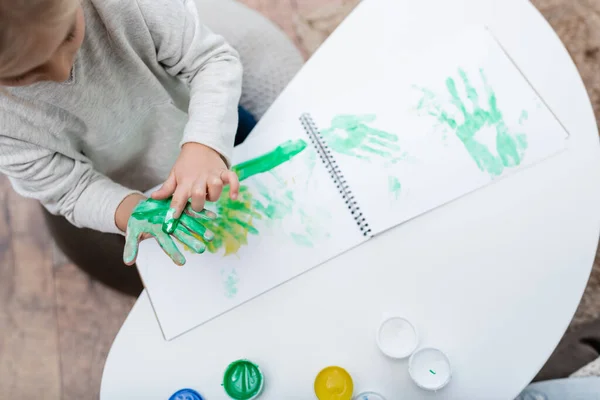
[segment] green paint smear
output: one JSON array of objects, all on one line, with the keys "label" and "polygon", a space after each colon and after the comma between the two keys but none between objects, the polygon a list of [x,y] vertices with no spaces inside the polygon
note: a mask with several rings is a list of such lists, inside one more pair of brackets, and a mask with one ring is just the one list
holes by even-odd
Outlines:
[{"label": "green paint smear", "polygon": [[230,398],[237,400],[249,400],[257,397],[257,395],[261,392],[264,382],[263,376],[258,366],[247,360],[238,360],[229,365],[224,374],[223,385],[225,391]]},{"label": "green paint smear", "polygon": [[313,247],[313,243],[310,237],[303,235],[295,233],[292,233],[291,236],[295,243],[301,246],[308,247]]},{"label": "green paint smear", "polygon": [[[459,75],[461,79],[464,92],[460,94],[455,80],[451,77],[446,79],[446,87],[451,99],[450,104],[462,115],[462,121],[452,117],[452,113],[441,106],[434,93],[426,89],[421,89],[423,96],[416,107],[434,117],[441,123],[449,128],[463,144],[465,148],[480,170],[484,171],[494,177],[501,175],[506,168],[515,167],[521,164],[527,145],[526,135],[519,133],[511,133],[508,128],[501,112],[498,108],[496,95],[489,86],[483,70],[480,69],[480,75],[486,89],[483,104],[480,103],[480,95],[471,83],[470,79],[463,70],[459,68]],[[488,147],[476,139],[475,135],[487,126],[495,130],[495,150],[497,155],[493,154]]]},{"label": "green paint smear", "polygon": [[527,121],[529,116],[527,111],[526,110],[522,110],[521,114],[519,118],[519,124],[521,125],[525,122]]},{"label": "green paint smear", "polygon": [[389,192],[393,195],[396,200],[399,198],[402,187],[401,183],[400,182],[397,177],[391,176],[388,179],[388,188]]},{"label": "green paint smear", "polygon": [[[239,283],[239,279],[237,275],[237,272],[234,268],[227,276],[224,281],[225,293],[226,297],[231,298],[235,297],[238,291],[237,284]],[[222,271],[222,274],[225,274],[225,271]]]},{"label": "green paint smear", "polygon": [[361,159],[370,160],[376,157],[387,159],[393,158],[400,150],[398,143],[398,136],[387,132],[370,127],[368,124],[375,121],[376,116],[371,114],[365,115],[338,115],[333,118],[330,127],[321,131],[321,133],[326,140],[329,147],[332,151]]}]

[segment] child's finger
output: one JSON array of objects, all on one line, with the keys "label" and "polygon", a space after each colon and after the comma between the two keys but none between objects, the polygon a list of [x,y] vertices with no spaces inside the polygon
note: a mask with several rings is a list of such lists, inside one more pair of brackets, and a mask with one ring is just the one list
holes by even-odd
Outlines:
[{"label": "child's finger", "polygon": [[204,225],[193,218],[186,214],[181,215],[181,223],[188,229],[196,234],[201,236],[204,240],[210,241],[214,239],[214,233],[205,227]]},{"label": "child's finger", "polygon": [[180,266],[184,265],[186,261],[185,258],[169,235],[159,232],[157,235],[153,235],[163,250],[172,260],[176,264]]},{"label": "child's finger", "polygon": [[191,205],[193,210],[197,212],[201,212],[204,208],[207,195],[207,188],[206,181],[198,179],[194,184],[191,191]]},{"label": "child's finger", "polygon": [[158,200],[162,200],[167,198],[171,196],[174,192],[176,190],[177,184],[175,176],[172,171],[167,179],[159,189],[152,194],[151,198]]},{"label": "child's finger", "polygon": [[181,224],[177,230],[172,234],[183,244],[197,253],[200,254],[204,253],[206,249],[206,245],[201,241],[197,238],[193,236],[189,230],[182,225]]},{"label": "child's finger", "polygon": [[216,219],[217,215],[213,212],[209,210],[205,209],[200,212],[197,212],[190,208],[192,207],[186,207],[184,211],[184,213],[194,218],[195,218],[207,221],[211,221]]},{"label": "child's finger", "polygon": [[235,172],[228,170],[222,172],[220,177],[224,184],[229,185],[230,189],[230,198],[234,200],[238,198],[240,185],[238,176]]},{"label": "child's finger", "polygon": [[189,197],[188,190],[181,185],[179,185],[172,197],[170,209],[168,211],[165,218],[162,228],[164,233],[172,234],[176,228],[183,210],[187,204],[188,199]]},{"label": "child's finger", "polygon": [[217,201],[221,195],[223,188],[224,183],[219,176],[211,176],[208,180],[208,191],[207,200],[213,202]]},{"label": "child's finger", "polygon": [[126,235],[126,241],[124,249],[123,258],[124,263],[129,266],[133,265],[135,262],[137,257],[138,249],[139,244],[142,233],[140,232],[135,232],[134,230],[128,229]]}]

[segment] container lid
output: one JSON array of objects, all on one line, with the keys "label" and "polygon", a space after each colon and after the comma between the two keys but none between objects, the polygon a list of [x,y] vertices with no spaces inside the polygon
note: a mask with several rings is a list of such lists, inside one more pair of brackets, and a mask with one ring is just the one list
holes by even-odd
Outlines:
[{"label": "container lid", "polygon": [[381,323],[377,332],[377,344],[381,351],[389,357],[398,359],[405,358],[411,355],[417,347],[418,343],[418,334],[411,322],[404,318],[399,316],[392,316],[387,318]]},{"label": "container lid", "polygon": [[199,393],[192,389],[186,388],[178,391],[173,394],[169,399],[170,400],[204,400],[204,399]]},{"label": "container lid", "polygon": [[443,352],[438,349],[432,348],[421,348],[414,353],[409,360],[409,373],[414,382],[423,389],[428,390],[438,390],[443,388],[449,383],[452,374],[450,362],[448,358]]},{"label": "container lid", "polygon": [[252,400],[258,398],[264,386],[264,377],[258,366],[250,361],[242,359],[231,363],[227,368],[224,374],[223,382],[222,386],[229,397],[235,400]]},{"label": "container lid", "polygon": [[382,395],[375,392],[369,391],[367,392],[363,392],[359,394],[354,397],[354,400],[385,400],[385,399]]},{"label": "container lid", "polygon": [[353,381],[349,373],[343,368],[336,366],[329,366],[320,371],[315,380],[314,385],[314,390],[316,395],[319,400],[351,400],[353,392]]}]

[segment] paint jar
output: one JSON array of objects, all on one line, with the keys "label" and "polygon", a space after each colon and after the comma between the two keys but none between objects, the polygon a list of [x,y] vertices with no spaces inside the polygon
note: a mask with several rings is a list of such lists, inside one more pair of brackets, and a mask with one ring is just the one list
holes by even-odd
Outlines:
[{"label": "paint jar", "polygon": [[230,398],[236,400],[250,400],[257,399],[260,395],[263,389],[264,383],[264,377],[261,371],[257,365],[248,360],[243,359],[232,362],[225,371],[222,385],[225,391]]},{"label": "paint jar", "polygon": [[316,395],[319,400],[351,400],[353,392],[353,381],[349,373],[343,368],[336,366],[329,366],[320,371],[315,380],[314,385],[314,390]]},{"label": "paint jar", "polygon": [[170,400],[204,400],[204,399],[199,393],[192,389],[186,388],[178,391],[173,394],[169,399]]},{"label": "paint jar", "polygon": [[393,316],[386,319],[381,323],[377,332],[376,340],[379,348],[383,353],[389,357],[397,359],[405,358],[411,355],[417,347],[418,343],[418,335],[414,326],[405,318],[397,316]]},{"label": "paint jar", "polygon": [[363,392],[354,397],[354,400],[384,400],[386,399],[382,395],[375,392],[369,391],[367,392]]},{"label": "paint jar", "polygon": [[449,383],[452,374],[451,367],[448,357],[440,350],[433,348],[421,348],[412,355],[409,360],[409,374],[413,381],[422,389],[435,391],[443,388]]}]

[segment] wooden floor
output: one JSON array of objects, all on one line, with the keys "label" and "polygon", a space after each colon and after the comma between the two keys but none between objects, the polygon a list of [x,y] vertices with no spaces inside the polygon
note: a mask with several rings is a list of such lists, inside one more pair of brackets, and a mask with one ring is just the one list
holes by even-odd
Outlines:
[{"label": "wooden floor", "polygon": [[[6,178],[0,178],[0,399],[97,399],[104,362],[113,339],[135,300],[119,294],[91,280],[74,266],[55,254],[51,240],[44,227],[39,207],[35,202],[22,199],[13,192]],[[600,76],[597,59],[600,46],[600,0],[535,0],[535,4],[543,11],[569,48],[582,73],[597,112],[600,111]],[[257,9],[278,23],[308,57],[354,4],[356,0],[244,0],[247,4]],[[573,326],[600,316],[600,266],[597,261],[593,276]]]}]

